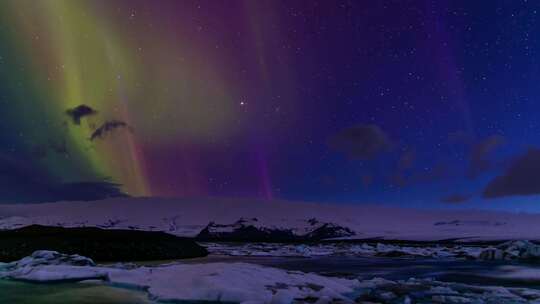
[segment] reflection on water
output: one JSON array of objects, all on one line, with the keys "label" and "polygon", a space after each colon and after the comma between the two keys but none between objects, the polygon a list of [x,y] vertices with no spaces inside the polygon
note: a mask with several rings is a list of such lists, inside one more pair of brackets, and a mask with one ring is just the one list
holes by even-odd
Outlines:
[{"label": "reflection on water", "polygon": [[110,287],[97,283],[72,283],[50,284],[39,284],[20,282],[5,280],[0,280],[0,303],[19,304],[56,304],[60,303],[71,304],[97,304],[148,304],[152,302],[147,299],[147,295],[143,292]]}]

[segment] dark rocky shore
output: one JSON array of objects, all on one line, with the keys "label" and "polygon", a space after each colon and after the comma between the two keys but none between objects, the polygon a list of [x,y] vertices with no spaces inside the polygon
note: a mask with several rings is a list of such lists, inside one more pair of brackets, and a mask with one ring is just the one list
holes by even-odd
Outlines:
[{"label": "dark rocky shore", "polygon": [[90,258],[96,261],[106,261],[115,262],[159,260],[191,258],[202,257],[208,254],[207,250],[191,239],[174,236],[163,232],[155,232],[128,230],[109,230],[89,227],[81,228],[68,228],[33,225],[13,230],[0,231],[0,262],[11,262],[30,255],[37,250],[51,250],[71,254],[79,254]]},{"label": "dark rocky shore", "polygon": [[266,227],[260,224],[257,218],[242,218],[231,224],[218,224],[214,222],[210,222],[196,237],[197,240],[205,242],[252,242],[287,243],[318,242],[327,239],[355,236],[355,232],[347,227],[340,226],[334,223],[330,223],[322,222],[314,218],[307,220],[303,231],[298,232],[288,228]]}]

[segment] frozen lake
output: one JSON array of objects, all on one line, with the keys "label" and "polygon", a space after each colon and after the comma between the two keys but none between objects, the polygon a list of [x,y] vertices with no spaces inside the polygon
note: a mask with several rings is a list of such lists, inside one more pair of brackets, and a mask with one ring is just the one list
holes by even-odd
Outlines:
[{"label": "frozen lake", "polygon": [[[511,287],[524,287],[540,289],[540,281],[496,278],[507,271],[504,266],[517,264],[508,262],[485,262],[461,260],[440,260],[417,258],[380,258],[338,257],[305,258],[273,257],[241,257],[209,256],[211,257],[189,260],[184,260],[180,263],[240,262],[245,262],[280,268],[288,270],[296,270],[334,276],[357,277],[364,279],[369,279],[375,277],[381,277],[392,280],[407,279],[411,277],[420,278],[432,278],[443,281],[483,285],[491,285]],[[151,303],[144,292],[108,286],[100,283],[80,283],[38,284],[0,280],[0,303],[11,303],[15,304],[30,303],[102,303],[106,304],[137,303]],[[540,273],[540,265],[528,264],[530,265],[518,264],[531,269],[537,269]],[[146,265],[156,265],[162,262],[146,263]]]}]

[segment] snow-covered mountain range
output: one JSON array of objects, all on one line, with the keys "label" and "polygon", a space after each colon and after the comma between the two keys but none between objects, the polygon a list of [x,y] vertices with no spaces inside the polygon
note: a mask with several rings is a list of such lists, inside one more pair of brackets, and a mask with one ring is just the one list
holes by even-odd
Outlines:
[{"label": "snow-covered mountain range", "polygon": [[196,237],[200,240],[205,240],[210,241],[214,240],[225,241],[249,241],[253,240],[264,241],[317,241],[327,239],[353,237],[356,233],[352,230],[334,223],[321,222],[314,218],[307,220],[299,226],[287,227],[279,227],[272,225],[262,223],[256,218],[247,219],[243,218],[231,224],[217,224],[213,222],[209,223]]},{"label": "snow-covered mountain range", "polygon": [[329,204],[285,201],[266,201],[242,199],[195,198],[189,199],[128,198],[119,198],[90,202],[64,202],[24,205],[0,205],[0,229],[11,229],[33,224],[69,227],[85,227],[92,226],[106,228],[163,231],[176,235],[193,237],[197,236],[207,239],[240,239],[250,236],[263,239],[277,236],[281,238],[315,240],[334,238],[346,238],[361,239],[378,238],[392,240],[445,240],[449,239],[470,240],[502,240],[519,239],[540,240],[540,214],[522,214],[503,212],[467,210],[422,210],[370,205]]}]

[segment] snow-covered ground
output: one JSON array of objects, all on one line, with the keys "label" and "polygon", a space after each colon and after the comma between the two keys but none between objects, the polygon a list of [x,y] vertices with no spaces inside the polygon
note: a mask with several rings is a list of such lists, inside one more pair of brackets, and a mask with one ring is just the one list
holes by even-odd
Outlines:
[{"label": "snow-covered ground", "polygon": [[349,238],[373,238],[419,240],[461,239],[466,240],[500,240],[519,239],[540,240],[540,214],[520,214],[490,211],[456,210],[420,210],[368,205],[345,205],[279,201],[264,201],[241,199],[195,199],[120,198],[91,202],[64,202],[29,205],[0,205],[0,229],[12,229],[31,224],[56,225],[69,227],[92,226],[107,228],[116,228],[165,231],[179,236],[195,236],[212,222],[220,224],[230,224],[237,223],[239,219],[257,219],[254,223],[258,228],[271,229],[287,229],[299,234],[310,232],[310,221],[314,219],[320,222],[337,224],[354,232]]},{"label": "snow-covered ground", "polygon": [[425,303],[538,303],[540,299],[540,291],[532,289],[483,286],[444,282],[426,279],[412,279],[393,281],[377,278],[366,280],[336,278],[295,271],[290,271],[244,263],[222,263],[188,264],[177,263],[152,267],[96,266],[91,260],[75,255],[69,256],[47,251],[40,251],[20,261],[0,265],[0,279],[5,278],[35,282],[43,282],[99,280],[120,287],[136,288],[147,291],[151,299],[161,301],[201,300],[206,301],[227,301],[243,303]]}]

